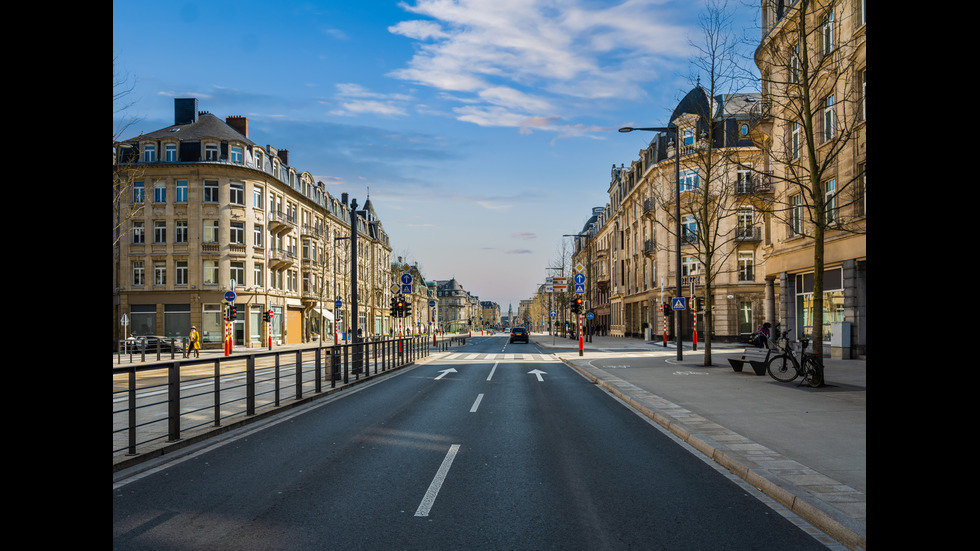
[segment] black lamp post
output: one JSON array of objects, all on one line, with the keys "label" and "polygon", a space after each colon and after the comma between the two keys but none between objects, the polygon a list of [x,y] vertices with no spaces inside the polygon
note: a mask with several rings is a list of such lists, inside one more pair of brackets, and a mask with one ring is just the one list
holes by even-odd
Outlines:
[{"label": "black lamp post", "polygon": [[[675,206],[676,268],[676,297],[683,296],[681,269],[680,197],[679,159],[680,155],[680,148],[679,132],[676,125],[671,125],[667,127],[649,127],[645,128],[623,127],[618,130],[622,133],[638,131],[673,132],[675,147]],[[675,318],[675,330],[677,353],[677,359],[682,361],[683,357],[682,347],[681,316],[679,313]]]}]

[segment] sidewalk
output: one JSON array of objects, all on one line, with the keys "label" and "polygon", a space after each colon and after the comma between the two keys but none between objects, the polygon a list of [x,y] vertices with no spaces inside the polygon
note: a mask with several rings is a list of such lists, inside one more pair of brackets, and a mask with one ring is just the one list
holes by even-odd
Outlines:
[{"label": "sidewalk", "polygon": [[580,357],[577,340],[532,333],[532,341],[556,354],[559,358],[675,435],[851,549],[866,549],[866,493],[867,489],[866,438],[866,360],[825,360],[825,384],[822,388],[798,387],[799,380],[781,384],[767,375],[757,376],[750,368],[735,373],[728,361],[745,346],[712,343],[712,366],[704,366],[704,342],[692,351],[690,342],[683,343],[682,360],[677,360],[676,343],[615,337],[594,337],[585,343]]}]

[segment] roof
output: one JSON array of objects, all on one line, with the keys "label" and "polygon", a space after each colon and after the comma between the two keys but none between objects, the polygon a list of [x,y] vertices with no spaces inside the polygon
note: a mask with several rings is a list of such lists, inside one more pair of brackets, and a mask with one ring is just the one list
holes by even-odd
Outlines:
[{"label": "roof", "polygon": [[251,146],[255,144],[228,124],[210,113],[202,111],[195,122],[188,124],[177,124],[149,133],[122,141],[137,141],[143,139],[156,139],[175,138],[181,141],[199,141],[203,138],[214,138],[224,141],[239,141]]}]

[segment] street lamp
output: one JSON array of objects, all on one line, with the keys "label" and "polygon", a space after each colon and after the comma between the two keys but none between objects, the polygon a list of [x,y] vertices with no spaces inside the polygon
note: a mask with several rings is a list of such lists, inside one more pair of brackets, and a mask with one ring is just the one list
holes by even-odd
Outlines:
[{"label": "street lamp", "polygon": [[[623,127],[618,130],[622,133],[637,131],[674,132],[675,156],[675,233],[676,241],[675,245],[676,251],[675,261],[676,279],[676,296],[681,298],[683,291],[682,287],[681,268],[680,195],[679,158],[680,154],[680,144],[678,127],[674,124],[667,127],[649,127],[645,128]],[[676,334],[677,360],[683,360],[681,325],[681,315],[676,315]]]}]

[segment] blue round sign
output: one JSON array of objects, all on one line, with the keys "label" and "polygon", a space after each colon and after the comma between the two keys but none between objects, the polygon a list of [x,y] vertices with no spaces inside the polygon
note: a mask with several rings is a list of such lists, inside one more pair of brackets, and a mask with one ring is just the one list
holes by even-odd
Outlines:
[{"label": "blue round sign", "polygon": [[336,308],[340,308],[342,305],[342,301],[338,299],[338,300],[334,301],[336,302],[334,303]]},{"label": "blue round sign", "polygon": [[232,291],[229,291],[225,293],[224,297],[227,302],[234,302],[236,298],[236,293]]}]

